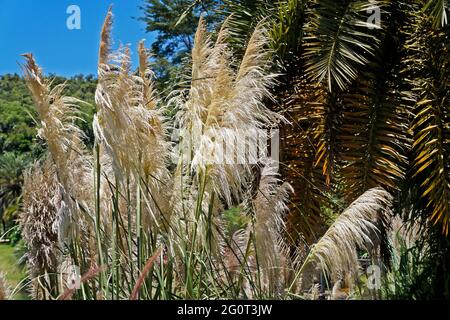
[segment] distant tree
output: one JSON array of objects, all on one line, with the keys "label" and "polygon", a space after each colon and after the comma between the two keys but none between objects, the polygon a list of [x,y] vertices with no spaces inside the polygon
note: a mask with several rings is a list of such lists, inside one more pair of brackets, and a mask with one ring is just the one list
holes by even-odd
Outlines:
[{"label": "distant tree", "polygon": [[[34,157],[39,157],[43,149],[36,138],[35,119],[35,113],[32,99],[23,79],[17,75],[5,75],[0,77],[0,155],[10,151],[18,154],[29,153]],[[97,82],[93,76],[89,76],[85,77],[81,75],[76,76],[70,79],[53,75],[50,75],[55,84],[66,83],[67,94],[86,102],[86,104],[80,104],[80,119],[78,124],[86,134],[88,141],[93,141],[92,125],[91,127],[94,111],[94,95]]]},{"label": "distant tree", "polygon": [[156,63],[154,68],[158,78],[159,85],[169,82],[175,77],[184,59],[192,49],[193,45],[193,38],[200,15],[204,15],[210,28],[214,28],[220,19],[220,15],[217,10],[222,2],[217,0],[144,0],[144,4],[140,7],[143,11],[143,15],[140,19],[146,22],[147,26],[147,32],[157,32],[156,40],[152,43],[152,49]]},{"label": "distant tree", "polygon": [[0,150],[1,154],[8,152],[26,153],[32,151],[33,139],[36,135],[33,118],[32,100],[22,79],[17,75],[5,75],[0,78]]}]

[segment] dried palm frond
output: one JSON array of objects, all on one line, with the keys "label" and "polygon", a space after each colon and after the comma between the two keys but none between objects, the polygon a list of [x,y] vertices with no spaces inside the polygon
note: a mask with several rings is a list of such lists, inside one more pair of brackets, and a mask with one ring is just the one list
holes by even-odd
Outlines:
[{"label": "dried palm frond", "polygon": [[345,184],[344,191],[347,200],[353,201],[366,190],[377,186],[381,186],[393,194],[399,190],[399,185],[405,180],[407,164],[407,152],[410,148],[410,139],[408,131],[409,120],[411,109],[409,105],[408,96],[396,78],[400,71],[399,66],[400,54],[392,55],[393,40],[385,43],[379,51],[377,59],[369,65],[363,75],[343,96],[343,121],[339,137],[341,146],[343,150],[341,158],[344,163],[342,173]]},{"label": "dried palm frond", "polygon": [[295,193],[291,198],[291,202],[288,223],[289,234],[295,244],[304,241],[309,244],[313,243],[317,238],[325,232],[321,216],[322,206],[330,206],[330,201],[326,193],[331,190],[331,175],[334,170],[334,152],[335,146],[331,143],[335,140],[337,123],[335,114],[329,111],[331,107],[328,103],[326,89],[321,85],[313,84],[304,76],[303,76],[292,80],[292,82],[278,98],[283,108],[280,112],[288,119],[291,124],[282,126],[280,132],[280,161],[285,165],[280,168],[283,177],[293,186]]}]

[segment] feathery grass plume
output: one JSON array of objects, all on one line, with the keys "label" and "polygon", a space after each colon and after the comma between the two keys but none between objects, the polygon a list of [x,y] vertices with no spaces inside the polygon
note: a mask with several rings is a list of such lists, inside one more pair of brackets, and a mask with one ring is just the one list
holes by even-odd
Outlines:
[{"label": "feathery grass plume", "polygon": [[[243,264],[248,257],[245,256],[247,249],[250,236],[249,231],[250,228],[237,230],[231,237],[231,240],[229,244],[223,242],[223,250],[224,264],[227,271],[232,277],[234,277],[240,274]],[[251,270],[254,268],[254,264],[253,257],[251,257],[251,261],[247,261],[248,269]]]},{"label": "feathery grass plume", "polygon": [[[263,125],[255,125],[257,114],[245,118],[237,115],[248,107],[239,101],[242,105],[234,106],[236,92],[241,91],[236,86],[236,73],[233,69],[232,54],[226,42],[228,35],[227,21],[223,24],[214,43],[207,31],[205,20],[201,17],[196,31],[192,53],[192,66],[189,89],[173,93],[169,103],[174,103],[178,111],[175,117],[177,126],[180,130],[179,159],[174,179],[175,185],[172,201],[175,211],[180,218],[186,217],[183,221],[192,221],[196,223],[190,230],[195,233],[194,237],[201,247],[214,248],[212,252],[220,253],[219,236],[211,226],[220,226],[221,201],[230,206],[234,200],[240,199],[251,180],[249,159],[238,159],[235,152],[229,156],[224,154],[224,149],[238,146],[245,151],[245,147],[258,145],[256,138],[248,135],[249,131],[254,132]],[[254,79],[257,86],[264,86],[258,79]],[[263,99],[251,96],[247,99]],[[266,108],[265,113],[271,113]],[[231,112],[235,114],[226,116]]]},{"label": "feathery grass plume", "polygon": [[25,54],[26,63],[22,66],[25,77],[26,83],[31,93],[40,118],[41,127],[38,132],[39,136],[46,141],[51,157],[55,164],[56,173],[63,192],[62,203],[59,216],[60,223],[59,230],[61,240],[66,239],[71,233],[71,229],[76,229],[80,222],[77,215],[78,206],[82,204],[87,210],[92,202],[90,189],[86,186],[90,185],[92,172],[91,161],[86,153],[84,144],[82,140],[84,133],[74,124],[78,113],[77,106],[82,101],[62,95],[66,84],[57,85],[52,88],[50,81],[44,77],[42,71],[36,63],[32,54]]},{"label": "feathery grass plume", "polygon": [[[167,129],[166,120],[164,117],[165,108],[158,108],[158,100],[156,96],[156,92],[153,81],[154,75],[149,64],[149,60],[151,56],[149,50],[144,45],[144,41],[140,41],[138,49],[139,57],[139,76],[135,78],[135,84],[134,89],[137,94],[137,107],[148,111],[146,118],[149,122],[149,127],[138,127],[138,132],[141,136],[145,136],[141,139],[144,143],[143,158],[142,160],[144,168],[143,176],[147,177],[152,174],[160,178],[167,178],[168,172],[165,168],[167,164],[171,147],[170,143],[166,142],[167,134]],[[150,133],[150,138],[143,139]]]},{"label": "feathery grass plume", "polygon": [[[58,213],[62,204],[62,193],[57,181],[55,165],[49,157],[41,163],[37,163],[29,170],[24,174],[23,199],[23,206],[19,221],[23,236],[27,249],[26,257],[30,278],[34,279],[38,277],[49,278],[45,275],[56,273],[61,252],[58,239]],[[37,281],[33,280],[33,297],[38,298],[42,289]],[[56,283],[49,283],[49,286],[56,286]]]},{"label": "feathery grass plume", "polygon": [[145,47],[145,41],[143,40],[139,42],[138,50],[139,58],[139,77],[141,78],[143,87],[142,93],[143,97],[143,105],[149,109],[154,110],[157,106],[155,96],[156,92],[155,91],[154,85],[152,81],[155,75],[150,68],[149,64],[149,60],[151,57],[150,51]]},{"label": "feathery grass plume", "polygon": [[237,230],[231,237],[230,242],[223,241],[221,251],[224,270],[218,270],[221,272],[224,283],[234,285],[232,286],[239,285],[238,290],[240,298],[251,299],[257,294],[251,284],[254,281],[257,269],[257,265],[255,257],[255,251],[251,241],[252,234],[250,226],[249,228]]},{"label": "feathery grass plume", "polygon": [[71,159],[70,155],[79,150],[75,149],[71,149],[74,136],[82,137],[82,131],[72,124],[76,117],[76,112],[75,107],[78,100],[62,96],[64,85],[59,85],[51,89],[51,82],[44,77],[42,71],[36,63],[32,54],[25,54],[26,63],[23,67],[26,82],[34,100],[36,108],[38,112],[42,126],[39,130],[38,135],[48,143],[50,153],[57,167],[57,173],[62,185],[68,190],[70,190],[70,172],[67,170]]},{"label": "feathery grass plume", "polygon": [[[226,185],[217,190],[211,184],[211,180],[216,180],[211,166],[207,167],[206,162],[215,156],[214,151],[207,148],[216,146],[211,140],[211,133],[205,125],[208,114],[208,109],[214,99],[214,88],[215,80],[219,74],[218,55],[224,53],[226,48],[222,44],[220,52],[214,49],[211,38],[207,33],[205,20],[201,17],[196,31],[192,53],[192,66],[189,89],[173,93],[173,97],[168,103],[174,102],[178,111],[175,117],[180,130],[178,135],[180,136],[178,165],[174,175],[174,191],[172,197],[173,208],[178,217],[183,220],[184,228],[190,232],[188,238],[194,238],[200,247],[210,248],[212,244],[207,241],[206,237],[209,222],[213,222],[203,213],[208,213],[210,207],[214,210],[208,216],[212,216],[214,224],[218,224],[217,217],[220,207],[217,194],[222,195],[221,190],[229,190]],[[226,93],[231,84],[225,82],[221,92]],[[219,250],[216,243],[215,250],[216,254]],[[217,240],[216,235],[209,240]],[[219,35],[224,33],[223,27]],[[217,185],[223,181],[216,181]]]},{"label": "feathery grass plume", "polygon": [[[107,151],[113,159],[116,171],[121,171],[128,175],[132,172],[138,175],[148,176],[151,172],[160,170],[165,164],[163,156],[167,154],[167,143],[162,143],[165,136],[165,131],[161,110],[156,109],[157,101],[151,80],[152,74],[148,65],[149,54],[143,43],[139,44],[139,75],[132,75],[130,71],[130,48],[125,48],[113,53],[104,49],[102,53],[102,58],[98,67],[99,83],[96,93],[96,101],[99,111],[96,119],[97,139],[107,146]],[[104,44],[103,41],[109,41],[110,37],[109,33],[112,25],[112,12],[109,10],[102,32],[102,38],[101,48],[110,48],[110,44]],[[141,164],[154,167],[140,172]],[[148,146],[146,151],[141,148]],[[147,151],[151,152],[150,156]]]},{"label": "feathery grass plume", "polygon": [[318,242],[314,245],[296,275],[300,275],[307,265],[311,263],[319,264],[326,272],[336,279],[344,274],[353,277],[357,275],[359,270],[358,253],[358,249],[363,249],[370,251],[379,239],[381,232],[377,227],[377,222],[382,215],[391,215],[390,208],[392,204],[392,196],[382,188],[374,188],[367,191],[351,204],[337,219]]},{"label": "feathery grass plume", "polygon": [[[284,289],[293,275],[293,262],[288,253],[287,244],[284,239],[286,228],[283,216],[288,209],[286,205],[289,195],[294,189],[287,183],[283,183],[279,178],[276,163],[270,159],[263,160],[264,166],[261,170],[261,176],[255,196],[247,196],[252,204],[242,204],[250,207],[254,215],[253,222],[248,224],[246,228],[234,233],[230,242],[223,244],[224,263],[228,273],[232,276],[239,275],[242,279],[241,284],[247,298],[255,297],[256,294],[280,298],[285,294]],[[258,281],[261,292],[252,292],[250,284],[254,281]]]},{"label": "feathery grass plume", "polygon": [[131,64],[130,51],[128,47],[120,49],[116,52],[110,52],[109,34],[112,24],[112,12],[109,11],[102,30],[101,43],[102,56],[98,68],[99,81],[95,96],[98,112],[94,120],[94,124],[96,139],[104,148],[107,155],[112,161],[115,176],[123,184],[130,179],[141,186],[145,192],[141,193],[145,201],[145,209],[153,222],[159,223],[162,207],[167,201],[162,195],[161,189],[163,184],[167,184],[169,175],[167,165],[170,153],[170,145],[166,140],[166,127],[162,109],[157,108],[157,99],[153,89],[152,76],[148,63],[149,53],[142,42],[139,46],[139,75],[131,74]]},{"label": "feathery grass plume", "polygon": [[[236,118],[231,118],[229,122],[236,120],[242,119],[242,121],[251,120],[251,123],[259,128],[272,127],[276,126],[281,121],[286,121],[283,117],[276,113],[269,110],[265,105],[266,99],[274,99],[269,90],[275,83],[276,74],[270,72],[271,64],[271,51],[268,49],[270,40],[263,20],[256,27],[250,39],[235,79],[234,96],[232,107],[239,109],[234,111]],[[240,111],[239,108],[242,103],[247,107]],[[231,111],[229,114],[234,115]]]},{"label": "feathery grass plume", "polygon": [[0,301],[7,300],[9,300],[11,291],[6,281],[6,279],[5,275],[1,272],[0,273]]},{"label": "feathery grass plume", "polygon": [[[400,217],[396,216],[392,219],[390,232],[388,235],[389,241],[392,243],[393,259],[400,259],[402,247],[404,247],[408,249],[414,247],[419,240],[428,238],[427,230],[420,227],[419,221],[412,221],[408,223],[404,222]],[[424,247],[423,252],[428,251],[428,248]],[[425,241],[425,246],[427,246]]]},{"label": "feathery grass plume", "polygon": [[99,54],[99,60],[98,64],[103,65],[108,63],[109,55],[111,51],[112,41],[111,37],[111,33],[113,22],[113,17],[112,6],[110,6],[101,31],[101,38]]},{"label": "feathery grass plume", "polygon": [[[267,37],[263,24],[258,25],[250,41],[245,55],[238,71],[234,70],[231,52],[226,42],[229,31],[225,21],[214,44],[207,33],[204,19],[201,18],[196,32],[192,54],[192,68],[191,87],[188,92],[181,92],[176,102],[180,110],[176,117],[183,134],[183,150],[186,157],[183,162],[193,172],[198,176],[208,172],[211,190],[231,204],[233,198],[242,198],[242,188],[248,184],[252,159],[246,159],[246,153],[241,155],[244,159],[239,159],[231,149],[231,154],[224,154],[224,149],[238,148],[244,150],[254,147],[259,142],[249,133],[277,126],[280,117],[266,108],[263,101],[271,96],[268,89],[273,83],[274,75],[267,71],[268,64]],[[258,159],[253,159],[254,165]]]},{"label": "feathery grass plume", "polygon": [[[225,265],[225,274],[236,273],[236,258],[240,255],[233,252],[234,244],[223,246],[223,219],[220,214],[224,209],[242,201],[252,181],[252,168],[258,163],[259,157],[257,150],[267,150],[267,137],[257,135],[269,128],[276,127],[280,118],[264,106],[263,100],[270,97],[268,89],[272,83],[274,76],[266,69],[269,64],[266,46],[267,40],[263,26],[259,25],[249,43],[249,48],[240,67],[236,69],[233,59],[233,55],[227,43],[229,33],[227,20],[222,26],[214,43],[207,31],[203,16],[199,21],[192,52],[192,67],[190,81],[190,88],[173,93],[169,103],[173,103],[178,111],[175,117],[176,127],[180,129],[180,136],[178,165],[175,171],[172,202],[183,236],[175,241],[181,256],[184,254],[183,243],[189,242],[191,257],[199,257],[198,252],[207,252],[209,259],[219,266],[221,260]],[[219,269],[211,270],[213,278],[219,277]],[[185,268],[190,269],[194,258],[190,258]],[[248,273],[249,266],[244,266],[244,271]],[[223,257],[224,251],[232,254]],[[230,281],[237,278],[232,275]]]},{"label": "feathery grass plume", "polygon": [[257,260],[261,267],[265,283],[273,297],[281,297],[287,281],[287,276],[286,272],[291,268],[287,251],[287,246],[284,239],[286,228],[283,215],[288,211],[286,204],[289,194],[293,192],[292,187],[286,182],[281,184],[276,164],[273,160],[268,160],[264,168],[262,169],[261,178],[257,194],[253,202],[255,214],[255,222],[254,229]]}]

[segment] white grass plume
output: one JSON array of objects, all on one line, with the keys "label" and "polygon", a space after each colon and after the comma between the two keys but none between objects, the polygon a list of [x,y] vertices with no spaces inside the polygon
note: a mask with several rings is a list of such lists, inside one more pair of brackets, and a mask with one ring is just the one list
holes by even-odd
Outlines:
[{"label": "white grass plume", "polygon": [[255,245],[257,253],[257,259],[262,268],[262,272],[265,276],[266,285],[274,296],[280,296],[286,283],[285,272],[290,268],[289,263],[289,258],[287,254],[287,247],[284,239],[285,237],[286,227],[284,221],[285,217],[283,216],[288,210],[286,203],[293,190],[291,186],[287,183],[281,183],[275,162],[269,159],[261,173],[261,179],[256,197],[253,202],[255,214],[255,224],[254,228],[255,236]]},{"label": "white grass plume", "polygon": [[370,251],[378,240],[381,232],[377,227],[377,222],[380,216],[390,214],[390,210],[392,203],[392,196],[382,188],[374,188],[367,191],[351,204],[337,219],[318,242],[312,247],[310,252],[304,261],[303,267],[310,263],[317,263],[327,272],[336,278],[341,275],[349,275],[353,276],[357,275],[359,269],[358,256],[358,249],[363,249]]},{"label": "white grass plume", "polygon": [[98,112],[94,119],[94,124],[96,140],[112,161],[114,175],[123,185],[127,179],[142,185],[146,216],[150,216],[153,223],[157,223],[161,215],[168,212],[165,206],[168,202],[165,189],[169,186],[169,173],[167,168],[171,147],[167,140],[166,120],[163,115],[164,110],[158,107],[158,101],[153,83],[153,74],[150,69],[149,64],[150,53],[142,41],[138,46],[139,60],[139,69],[137,74],[131,73],[131,53],[129,47],[121,48],[115,52],[111,52],[110,39],[110,34],[112,22],[112,12],[109,11],[102,30],[100,49],[102,53],[98,68],[98,75],[99,79],[95,97]]},{"label": "white grass plume", "polygon": [[30,170],[25,173],[23,191],[23,208],[19,220],[23,238],[28,249],[26,255],[27,262],[31,278],[41,276],[47,273],[51,273],[56,272],[58,260],[61,251],[59,246],[57,225],[58,221],[58,213],[61,207],[62,195],[57,179],[55,166],[50,159],[46,159],[43,163],[36,163]]},{"label": "white grass plume", "polygon": [[40,121],[40,128],[37,134],[47,142],[50,155],[55,165],[57,177],[63,192],[62,206],[59,214],[60,224],[60,237],[63,241],[72,234],[72,230],[77,230],[82,224],[77,212],[80,205],[88,209],[92,202],[92,189],[88,188],[92,179],[92,160],[87,153],[83,141],[84,133],[74,124],[78,117],[78,105],[83,102],[77,99],[63,95],[65,84],[57,85],[53,87],[50,81],[44,77],[41,69],[36,63],[32,54],[25,54],[26,63],[22,66],[27,86],[31,92]]},{"label": "white grass plume", "polygon": [[99,60],[98,64],[103,65],[107,63],[109,58],[109,55],[111,51],[112,41],[111,37],[111,33],[113,21],[113,17],[112,6],[110,6],[101,31],[101,39],[99,53]]},{"label": "white grass plume", "polygon": [[1,272],[0,273],[0,301],[9,300],[10,298],[11,291],[9,286],[7,283],[5,275]]},{"label": "white grass plume", "polygon": [[206,26],[203,18],[201,18],[196,32],[192,54],[192,71],[191,86],[189,90],[181,92],[172,100],[177,104],[179,111],[176,116],[177,121],[184,139],[181,147],[186,157],[183,162],[190,172],[200,176],[208,172],[211,190],[221,196],[230,204],[233,198],[238,198],[242,197],[243,186],[248,185],[251,175],[249,161],[240,163],[236,156],[229,159],[221,153],[224,145],[229,146],[255,142],[248,142],[248,132],[277,126],[281,118],[264,106],[264,100],[270,98],[269,89],[273,83],[274,75],[268,71],[268,52],[265,45],[268,41],[265,30],[262,24],[258,25],[250,41],[239,70],[235,70],[231,51],[226,42],[228,31],[226,22],[222,27],[214,44],[206,30]]},{"label": "white grass plume", "polygon": [[288,252],[285,238],[286,227],[284,221],[284,215],[288,209],[286,203],[293,188],[287,183],[283,183],[279,178],[276,163],[266,158],[265,164],[261,171],[261,176],[256,193],[251,204],[251,210],[254,216],[252,222],[248,224],[247,228],[236,232],[233,236],[230,244],[224,245],[225,266],[230,274],[240,274],[244,278],[243,287],[247,297],[252,297],[255,293],[248,290],[248,282],[253,281],[261,281],[261,289],[271,297],[284,297],[284,289],[292,275],[293,267]]}]

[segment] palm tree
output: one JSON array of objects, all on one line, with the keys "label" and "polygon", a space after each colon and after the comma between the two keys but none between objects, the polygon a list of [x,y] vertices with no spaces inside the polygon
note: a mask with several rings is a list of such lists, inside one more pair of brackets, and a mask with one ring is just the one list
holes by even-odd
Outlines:
[{"label": "palm tree", "polygon": [[[281,173],[295,189],[289,222],[293,243],[313,243],[327,230],[322,219],[328,208],[349,204],[371,188],[382,187],[394,195],[394,209],[410,225],[417,222],[428,232],[431,251],[440,257],[435,265],[443,271],[448,261],[449,246],[447,238],[450,221],[450,117],[449,71],[450,29],[448,22],[449,0],[376,0],[370,1],[348,0],[283,0],[271,6],[265,1],[258,1],[259,10],[269,23],[272,37],[272,47],[282,75],[276,91],[277,100],[273,107],[282,112],[289,121],[281,130]],[[230,7],[235,17],[245,16],[245,0],[225,1],[239,4]],[[244,34],[251,24],[247,22],[243,24],[236,23],[234,34]]]},{"label": "palm tree", "polygon": [[[450,6],[446,0],[387,1],[325,0],[301,1],[287,0],[271,7],[264,1],[258,1],[261,11],[271,15],[273,46],[285,70],[278,91],[277,107],[284,112],[291,124],[284,128],[282,158],[286,166],[285,173],[297,188],[297,201],[317,217],[328,198],[326,193],[341,194],[348,204],[370,188],[380,186],[398,195],[398,202],[404,194],[414,195],[415,215],[425,217],[425,221],[439,222],[443,232],[448,234],[450,195],[449,191],[448,134],[449,130],[448,109],[448,34],[447,13]],[[244,1],[235,0],[230,7],[238,17],[245,16]],[[234,28],[241,28],[241,35],[250,24],[241,25],[236,23]],[[379,22],[372,15],[377,12],[381,13]]]}]

